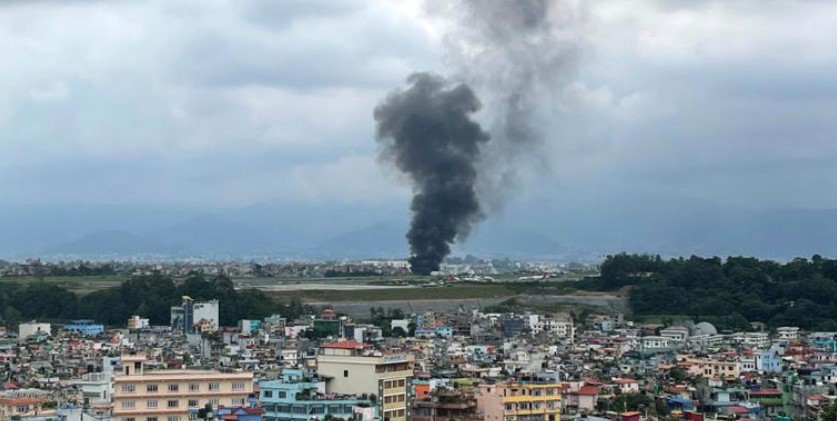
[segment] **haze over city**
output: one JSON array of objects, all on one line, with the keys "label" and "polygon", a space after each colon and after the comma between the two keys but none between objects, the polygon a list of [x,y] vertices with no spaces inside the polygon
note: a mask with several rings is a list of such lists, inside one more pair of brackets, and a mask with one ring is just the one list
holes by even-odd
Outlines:
[{"label": "haze over city", "polygon": [[[414,71],[430,71],[459,82],[488,69],[468,68],[455,41],[468,35],[442,2],[390,1],[177,2],[15,1],[0,4],[0,227],[0,257],[21,258],[44,255],[173,254],[206,253],[238,256],[339,257],[406,256],[411,186],[404,176],[378,158],[373,110]],[[614,251],[715,255],[741,254],[783,259],[815,253],[833,254],[837,215],[835,154],[837,42],[832,35],[837,6],[831,2],[739,1],[728,2],[600,1],[589,4],[566,2],[558,17],[561,41],[572,54],[572,64],[535,95],[531,125],[542,139],[537,153],[513,161],[516,171],[501,206],[491,207],[465,244],[455,244],[453,254],[558,256],[591,260]],[[473,116],[491,133],[493,123],[489,84],[472,86],[485,107]]]}]

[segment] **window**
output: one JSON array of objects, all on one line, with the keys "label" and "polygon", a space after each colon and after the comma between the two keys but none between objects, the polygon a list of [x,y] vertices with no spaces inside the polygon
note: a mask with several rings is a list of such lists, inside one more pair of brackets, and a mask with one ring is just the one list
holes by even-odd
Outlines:
[{"label": "window", "polygon": [[147,386],[147,392],[157,392],[158,390],[158,385],[154,384],[150,384],[148,385]]},{"label": "window", "polygon": [[212,405],[213,407],[217,407],[219,404],[219,400],[217,399],[210,399],[209,401],[208,399],[208,403]]},{"label": "window", "polygon": [[245,390],[244,389],[244,383],[233,383],[232,386],[232,390],[237,391]]},{"label": "window", "polygon": [[287,393],[285,391],[282,391],[278,392],[278,397],[281,399],[286,399],[287,397]]},{"label": "window", "polygon": [[200,389],[200,385],[198,384],[190,384],[189,387],[189,391],[199,391]]},{"label": "window", "polygon": [[209,390],[212,391],[216,391],[220,390],[220,384],[218,383],[210,383],[209,386]]},{"label": "window", "polygon": [[147,406],[147,408],[151,409],[155,409],[158,408],[158,401],[154,400],[151,400],[146,402]]},{"label": "window", "polygon": [[156,417],[148,417],[147,416],[146,421],[158,421],[158,418]]},{"label": "window", "polygon": [[180,421],[180,416],[168,416],[167,419],[167,421]]},{"label": "window", "polygon": [[124,409],[134,409],[135,407],[135,402],[133,401],[122,401],[121,404],[121,408]]},{"label": "window", "polygon": [[167,407],[170,408],[177,408],[179,405],[179,401],[177,400],[169,400],[167,403]]},{"label": "window", "polygon": [[406,381],[405,383],[405,379],[401,379],[399,380],[398,381],[398,387],[405,387]]},{"label": "window", "polygon": [[122,418],[122,421],[135,421],[135,418],[131,417],[125,417],[127,418]]},{"label": "window", "polygon": [[171,392],[177,392],[179,389],[179,385],[177,384],[169,384],[168,386],[168,390]]},{"label": "window", "polygon": [[263,391],[263,397],[268,398],[272,398],[273,396],[273,392],[269,390],[265,391]]},{"label": "window", "polygon": [[187,403],[189,407],[198,407],[198,400],[196,399],[189,399]]},{"label": "window", "polygon": [[343,373],[344,378],[348,378],[349,376],[349,372],[348,370],[344,370]]},{"label": "window", "polygon": [[235,406],[243,406],[245,401],[244,398],[233,398],[232,401],[232,405]]},{"label": "window", "polygon": [[135,385],[131,384],[125,384],[127,385],[122,385],[122,392],[131,393],[135,392]]}]

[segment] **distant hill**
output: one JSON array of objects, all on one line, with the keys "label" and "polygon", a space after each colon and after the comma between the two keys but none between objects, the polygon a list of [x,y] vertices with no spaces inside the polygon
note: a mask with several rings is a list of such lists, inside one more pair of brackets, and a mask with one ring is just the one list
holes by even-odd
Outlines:
[{"label": "distant hill", "polygon": [[143,254],[169,254],[178,253],[177,249],[154,240],[124,231],[100,231],[91,233],[70,241],[49,247],[43,250],[43,255],[86,256],[127,256]]},{"label": "distant hill", "polygon": [[338,235],[327,240],[310,250],[312,256],[331,258],[346,258],[359,259],[381,257],[406,257],[409,253],[409,249],[405,235],[407,229],[406,225],[390,221],[379,223],[357,230]]},{"label": "distant hill", "polygon": [[176,245],[180,249],[195,253],[249,253],[272,248],[269,237],[239,221],[209,213],[204,213],[150,232],[146,235],[162,244]]},{"label": "distant hill", "polygon": [[[400,204],[343,205],[339,204],[267,204],[241,208],[209,211],[195,208],[88,206],[79,207],[33,206],[0,207],[0,257],[16,259],[49,255],[74,255],[91,258],[148,253],[175,257],[198,254],[214,257],[355,258],[407,256],[406,234],[410,212]],[[538,257],[590,261],[621,251],[661,254],[665,256],[696,255],[744,255],[783,260],[815,254],[837,257],[837,209],[817,210],[736,210],[697,204],[668,203],[664,205],[636,204],[629,206],[587,206],[570,209],[518,205],[479,224],[465,244],[455,244],[453,250],[456,255],[470,254],[488,257]]]}]

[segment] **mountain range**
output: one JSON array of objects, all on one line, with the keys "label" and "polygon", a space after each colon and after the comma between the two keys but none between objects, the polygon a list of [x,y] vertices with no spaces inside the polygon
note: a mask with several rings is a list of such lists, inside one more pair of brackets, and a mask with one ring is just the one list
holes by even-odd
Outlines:
[{"label": "mountain range", "polygon": [[[372,205],[326,205],[262,204],[238,209],[208,209],[138,206],[5,206],[0,209],[0,258],[21,259],[28,257],[104,259],[147,256],[175,258],[193,256],[224,258],[355,259],[382,257],[403,258],[410,253],[405,237],[409,214],[400,204]],[[546,206],[541,209],[526,209],[526,218],[520,217],[522,210],[511,209],[487,219],[466,240],[453,245],[454,254],[493,257],[537,258],[594,261],[607,254],[621,251],[654,253],[666,256],[692,255],[748,255],[783,260],[815,254],[830,256],[837,254],[837,210],[774,209],[760,210],[741,210],[680,207],[676,209],[600,208],[595,211],[556,209]]]}]

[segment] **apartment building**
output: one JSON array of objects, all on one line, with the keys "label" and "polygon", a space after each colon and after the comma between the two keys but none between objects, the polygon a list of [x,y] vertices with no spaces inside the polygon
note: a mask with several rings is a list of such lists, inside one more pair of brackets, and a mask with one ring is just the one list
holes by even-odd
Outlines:
[{"label": "apartment building", "polygon": [[299,369],[285,369],[279,379],[259,382],[260,394],[260,400],[264,405],[264,417],[266,421],[307,421],[313,417],[322,419],[328,416],[347,419],[351,419],[357,408],[371,408],[373,417],[375,415],[374,404],[370,399],[370,395],[353,394],[349,395],[339,394],[325,394],[325,380]]},{"label": "apartment building", "polygon": [[26,396],[14,396],[6,397],[0,397],[0,421],[8,421],[28,417],[44,416],[54,414],[54,410],[43,410],[43,404],[47,401],[46,397]]},{"label": "apartment building", "polygon": [[482,384],[477,399],[478,411],[483,414],[483,419],[487,421],[560,421],[561,399],[559,384],[548,382],[529,382],[525,383],[510,383]]},{"label": "apartment building", "polygon": [[145,370],[146,355],[123,355],[122,360],[122,373],[113,377],[113,414],[115,421],[186,421],[201,408],[208,404],[213,406],[238,407],[246,405],[248,396],[253,392],[253,373],[195,370]]},{"label": "apartment building", "polygon": [[321,346],[317,358],[317,373],[326,380],[326,389],[328,393],[349,394],[375,394],[378,412],[386,421],[405,421],[411,418],[409,400],[409,391],[413,375],[414,356],[405,354],[383,353],[372,349],[367,345],[351,340],[344,340]]}]

